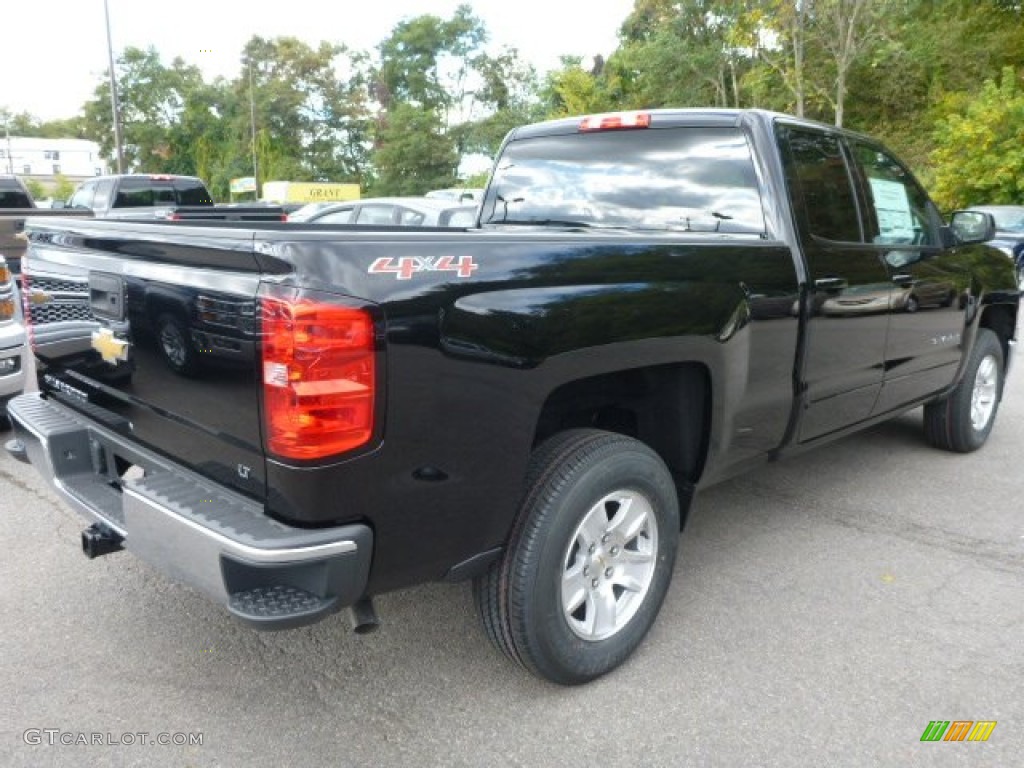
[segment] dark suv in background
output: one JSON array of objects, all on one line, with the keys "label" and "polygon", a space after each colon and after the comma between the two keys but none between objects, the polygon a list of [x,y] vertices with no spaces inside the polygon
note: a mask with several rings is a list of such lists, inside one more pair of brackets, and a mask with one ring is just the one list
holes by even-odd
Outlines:
[{"label": "dark suv in background", "polygon": [[13,209],[36,208],[35,204],[31,195],[21,180],[14,176],[6,175],[0,175],[0,209]]},{"label": "dark suv in background", "polygon": [[980,206],[972,206],[970,210],[988,213],[993,216],[996,227],[996,236],[989,244],[1007,254],[1014,262],[1017,274],[1018,286],[1024,289],[1024,205],[984,205]]}]

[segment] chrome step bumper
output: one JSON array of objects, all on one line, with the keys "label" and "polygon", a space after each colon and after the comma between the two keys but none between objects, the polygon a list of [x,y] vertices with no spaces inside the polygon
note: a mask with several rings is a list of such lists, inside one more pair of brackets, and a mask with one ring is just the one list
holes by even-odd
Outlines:
[{"label": "chrome step bumper", "polygon": [[[358,523],[327,529],[305,529],[288,526],[266,516],[259,504],[135,444],[36,392],[14,398],[8,408],[16,437],[8,449],[15,458],[26,458],[44,475],[60,497],[87,520],[123,536],[123,547],[173,578],[203,591],[238,617],[260,628],[277,629],[312,623],[345,606],[353,605],[363,596],[368,578],[373,539],[370,527]],[[112,473],[105,458],[113,454],[133,468],[119,476]]]}]

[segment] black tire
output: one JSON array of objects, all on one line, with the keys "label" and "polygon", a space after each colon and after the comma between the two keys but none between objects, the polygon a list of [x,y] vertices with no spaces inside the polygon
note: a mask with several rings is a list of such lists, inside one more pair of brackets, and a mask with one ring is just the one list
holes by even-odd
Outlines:
[{"label": "black tire", "polygon": [[909,313],[915,313],[919,308],[919,301],[916,296],[910,295],[906,301],[905,307],[905,311]]},{"label": "black tire", "polygon": [[[504,654],[538,676],[560,684],[579,685],[611,671],[627,659],[644,638],[658,614],[672,576],[680,530],[678,501],[673,479],[661,459],[643,443],[623,435],[595,430],[571,430],[553,437],[535,450],[526,481],[526,492],[504,556],[474,582],[474,599],[489,638]],[[604,534],[590,548],[583,543]],[[623,532],[623,524],[636,530]],[[572,591],[566,606],[566,591]]]},{"label": "black tire", "polygon": [[164,361],[171,370],[181,375],[189,376],[195,374],[199,368],[199,356],[190,333],[185,323],[176,315],[169,313],[163,313],[157,317],[155,324],[156,340],[157,346]]},{"label": "black tire", "polygon": [[1003,389],[1004,355],[1001,343],[993,331],[983,328],[979,330],[961,381],[945,399],[928,404],[924,409],[924,424],[926,437],[932,445],[945,450],[964,453],[976,450],[986,442],[994,424]]}]

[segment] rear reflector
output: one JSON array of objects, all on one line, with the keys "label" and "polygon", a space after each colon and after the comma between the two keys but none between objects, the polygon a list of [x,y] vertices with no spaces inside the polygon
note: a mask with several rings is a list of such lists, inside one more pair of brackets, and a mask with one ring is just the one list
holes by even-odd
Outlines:
[{"label": "rear reflector", "polygon": [[373,319],[366,310],[305,297],[290,300],[264,296],[261,300],[261,322],[265,439],[267,450],[278,457],[305,460],[320,459],[355,449],[367,443],[373,434],[375,399],[375,348]]},{"label": "rear reflector", "polygon": [[582,119],[578,128],[581,132],[637,128],[646,128],[650,126],[651,117],[649,113],[643,112],[623,112],[619,113],[611,113],[587,116]]}]

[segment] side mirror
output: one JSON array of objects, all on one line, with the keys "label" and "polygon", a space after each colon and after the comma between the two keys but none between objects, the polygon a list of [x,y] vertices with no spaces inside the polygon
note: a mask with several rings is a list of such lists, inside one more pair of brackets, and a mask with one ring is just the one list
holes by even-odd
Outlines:
[{"label": "side mirror", "polygon": [[994,220],[991,214],[976,211],[960,210],[953,213],[950,222],[950,227],[960,244],[976,244],[988,241],[995,237],[996,229]]}]

